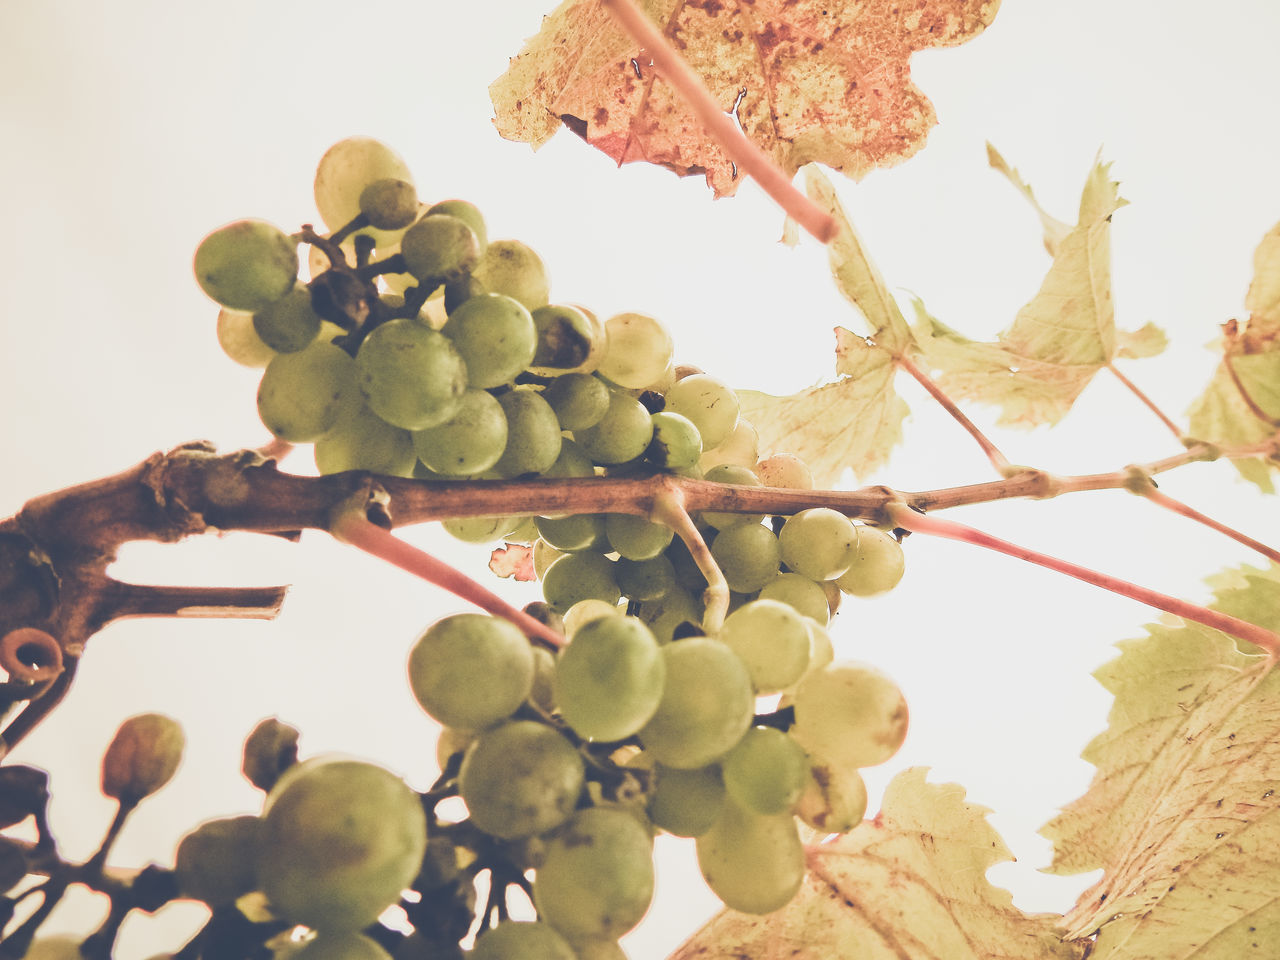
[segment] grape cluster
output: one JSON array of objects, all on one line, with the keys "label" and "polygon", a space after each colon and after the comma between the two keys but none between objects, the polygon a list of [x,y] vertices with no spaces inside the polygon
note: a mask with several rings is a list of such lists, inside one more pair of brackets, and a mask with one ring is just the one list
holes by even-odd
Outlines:
[{"label": "grape cluster", "polygon": [[[264,815],[196,831],[185,844],[213,879],[188,868],[190,887],[210,902],[260,889],[275,912],[320,931],[315,957],[325,936],[354,936],[411,887],[424,903],[474,909],[470,881],[487,869],[494,890],[474,952],[478,959],[620,957],[617,940],[642,918],[653,894],[652,837],[659,831],[696,839],[700,867],[711,888],[733,909],[765,914],[789,902],[805,874],[800,823],[824,834],[846,831],[862,820],[868,800],[859,769],[887,761],[906,737],[907,709],[897,685],[869,664],[835,660],[827,625],[844,595],[870,596],[892,588],[904,572],[901,546],[890,533],[821,507],[784,518],[706,511],[692,519],[731,591],[728,616],[704,623],[707,566],[666,525],[619,513],[445,520],[452,534],[477,543],[504,539],[529,546],[546,601],[538,612],[569,639],[553,652],[504,620],[472,613],[447,617],[428,627],[409,653],[409,683],[420,705],[445,728],[438,744],[441,780],[421,799],[380,768],[340,761],[295,765],[272,787]],[[783,453],[759,460],[757,437],[730,386],[696,368],[674,365],[672,339],[659,321],[635,312],[600,320],[583,306],[551,302],[546,271],[535,251],[515,240],[490,240],[480,211],[463,200],[421,203],[404,161],[378,141],[353,137],[327,151],[316,175],[316,204],[331,233],[288,235],[263,221],[237,221],[207,236],[195,257],[200,286],[221,305],[219,340],[233,360],[265,368],[258,394],[261,421],[282,441],[311,443],[321,473],[359,469],[427,480],[597,477],[665,472],[729,484],[809,488],[813,478],[802,460]],[[523,887],[538,910],[538,923],[504,919],[506,886]],[[434,805],[455,795],[465,801],[466,820],[440,818]],[[310,282],[298,280],[297,243],[310,243]],[[235,853],[253,847],[253,871]]]}]

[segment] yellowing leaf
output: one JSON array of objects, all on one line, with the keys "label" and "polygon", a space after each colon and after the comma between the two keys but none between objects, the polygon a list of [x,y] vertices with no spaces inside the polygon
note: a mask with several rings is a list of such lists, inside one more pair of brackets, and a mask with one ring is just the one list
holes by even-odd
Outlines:
[{"label": "yellowing leaf", "polygon": [[783,910],[761,918],[723,911],[678,950],[671,960],[742,957],[754,960],[1079,960],[1087,952],[1083,943],[1062,942],[1053,916],[1026,914],[1014,907],[1009,893],[988,883],[984,874],[992,865],[1010,859],[1009,851],[985,819],[987,810],[965,802],[961,787],[926,783],[924,768],[912,768],[898,775],[887,788],[881,813],[834,842],[810,849],[808,874],[797,897]]},{"label": "yellowing leaf", "polygon": [[[993,343],[975,342],[920,312],[915,333],[926,364],[936,373],[941,387],[953,397],[994,404],[1001,409],[1000,423],[1027,427],[1059,421],[1094,375],[1118,356],[1150,356],[1164,346],[1163,334],[1151,325],[1131,334],[1116,332],[1111,294],[1109,230],[1111,214],[1125,204],[1109,174],[1109,165],[1096,163],[1083,190],[1077,225],[1060,238],[1049,224],[1045,241],[1055,247],[1055,258],[1036,296],[1018,311],[1013,324]],[[1001,158],[997,164],[1030,196],[1029,191]]]},{"label": "yellowing leaf", "polygon": [[1059,246],[1072,229],[1070,225],[1050,215],[1037,201],[1030,186],[1025,182],[1015,168],[1011,167],[991,143],[987,143],[988,164],[1005,175],[1018,190],[1024,194],[1040,218],[1044,235],[1044,245],[1050,256],[1056,255]]},{"label": "yellowing leaf", "polygon": [[[994,19],[1000,0],[920,0],[907,5],[891,0],[643,0],[642,7],[707,86],[724,111],[735,113],[743,132],[789,174],[809,161],[819,161],[857,179],[875,168],[898,162],[918,151],[935,120],[932,104],[910,80],[909,57],[915,50],[960,44],[982,31]],[[740,183],[734,166],[703,130],[674,89],[656,75],[647,56],[595,0],[565,0],[489,89],[501,135],[540,146],[563,123],[617,162],[645,161],[668,167],[680,175],[702,174],[718,195],[733,194]]]},{"label": "yellowing leaf", "polygon": [[837,372],[842,378],[783,398],[754,391],[738,391],[742,415],[752,423],[759,435],[761,456],[774,452],[792,453],[804,460],[811,470],[817,487],[833,487],[846,466],[858,475],[867,474],[885,463],[893,446],[901,440],[901,426],[908,409],[892,387],[896,366],[889,352],[842,328],[837,328]]},{"label": "yellowing leaf", "polygon": [[[1053,872],[1072,873],[1104,868],[1103,879],[1083,895],[1066,919],[1072,936],[1099,932],[1092,960],[1225,960],[1274,956],[1280,937],[1280,678],[1266,657],[1244,653],[1225,635],[1197,624],[1171,621],[1148,627],[1148,637],[1120,644],[1122,655],[1096,674],[1115,697],[1108,730],[1090,744],[1083,755],[1098,768],[1090,789],[1044,829],[1056,848]],[[1273,630],[1280,626],[1280,566],[1268,570],[1246,569],[1238,575],[1217,578],[1220,587],[1214,607],[1245,615]]]}]

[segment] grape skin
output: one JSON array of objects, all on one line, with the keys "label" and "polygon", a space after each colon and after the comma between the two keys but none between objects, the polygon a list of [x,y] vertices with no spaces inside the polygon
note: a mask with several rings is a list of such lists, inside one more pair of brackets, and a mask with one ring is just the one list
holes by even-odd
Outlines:
[{"label": "grape skin", "polygon": [[804,676],[795,691],[795,723],[793,734],[802,746],[838,766],[859,768],[877,765],[890,759],[902,744],[908,729],[908,707],[899,688],[887,675],[871,665],[852,661],[838,661]]},{"label": "grape skin", "polygon": [[633,734],[647,722],[656,710],[662,694],[666,665],[656,641],[646,626],[635,617],[609,616],[592,620],[579,628],[571,641],[559,654],[554,681],[555,699],[567,723],[583,738],[607,742],[621,740]]},{"label": "grape skin", "polygon": [[193,268],[198,282],[204,292],[223,307],[253,313],[264,309],[287,294],[296,282],[298,267],[296,244],[278,228],[262,220],[249,219],[230,223],[212,232],[202,240],[195,253]]},{"label": "grape skin", "polygon": [[780,909],[792,900],[799,888],[805,873],[804,852],[793,817],[788,813],[765,816],[751,812],[727,797],[720,818],[712,828],[695,840],[700,869],[709,886],[728,907],[745,913],[764,914]]},{"label": "grape skin", "polygon": [[510,716],[529,697],[534,677],[534,659],[529,642],[520,630],[507,621],[481,614],[457,614],[442,619],[431,625],[416,642],[409,655],[408,672],[413,694],[425,711],[443,725],[471,729],[487,727]]},{"label": "grape skin", "polygon": [[582,758],[561,734],[542,723],[521,720],[506,723],[482,733],[466,750],[459,775],[460,792],[475,826],[490,835],[506,839],[542,834],[565,822],[573,813],[585,776]]}]

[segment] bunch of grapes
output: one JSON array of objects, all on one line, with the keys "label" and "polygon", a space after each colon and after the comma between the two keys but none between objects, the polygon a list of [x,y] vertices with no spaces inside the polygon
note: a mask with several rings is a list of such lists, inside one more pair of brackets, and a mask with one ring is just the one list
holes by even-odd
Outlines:
[{"label": "bunch of grapes", "polygon": [[[786,518],[706,511],[692,519],[731,592],[727,618],[704,618],[708,565],[665,525],[634,515],[515,516],[444,521],[447,530],[466,541],[526,544],[544,592],[538,615],[567,636],[558,650],[504,620],[480,614],[451,615],[427,628],[409,653],[409,683],[422,708],[442,725],[439,782],[420,798],[379,767],[340,761],[302,763],[259,784],[271,790],[262,816],[208,824],[186,839],[188,886],[211,903],[259,891],[271,916],[319,931],[307,951],[370,930],[383,909],[400,902],[418,932],[394,945],[398,957],[454,956],[475,911],[473,880],[487,870],[491,891],[474,952],[477,959],[622,957],[616,941],[643,917],[653,893],[652,839],[658,831],[695,838],[701,870],[712,889],[733,909],[765,914],[789,903],[805,874],[802,824],[819,834],[843,833],[862,820],[868,797],[858,769],[889,760],[907,733],[907,707],[895,683],[870,665],[835,660],[827,625],[845,594],[869,596],[892,588],[903,574],[902,549],[892,534],[819,507]],[[233,360],[265,368],[257,400],[262,421],[281,441],[312,444],[321,474],[357,469],[430,481],[637,476],[665,472],[729,484],[808,488],[814,483],[803,461],[783,453],[759,460],[757,438],[730,386],[696,368],[673,365],[670,334],[652,317],[629,312],[601,321],[584,306],[550,302],[547,273],[537,253],[516,240],[488,240],[484,218],[466,201],[421,202],[402,158],[376,140],[355,137],[331,147],[318,166],[315,198],[329,235],[307,228],[293,237],[262,221],[238,221],[209,234],[195,255],[200,286],[221,305],[218,339]],[[504,894],[521,887],[537,909],[537,923],[508,920]],[[467,818],[449,820],[436,807],[458,796]],[[310,282],[298,280],[300,242],[309,244]]]}]

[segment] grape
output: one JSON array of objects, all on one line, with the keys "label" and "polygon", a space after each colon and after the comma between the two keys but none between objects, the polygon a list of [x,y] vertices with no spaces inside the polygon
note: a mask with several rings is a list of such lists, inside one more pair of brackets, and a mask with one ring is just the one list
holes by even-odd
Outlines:
[{"label": "grape", "polygon": [[746,913],[765,914],[781,908],[791,901],[799,889],[805,873],[805,857],[794,819],[789,813],[762,815],[746,809],[727,797],[720,818],[711,829],[696,839],[698,862],[704,877],[712,890],[729,908]]},{"label": "grape", "polygon": [[549,304],[533,309],[532,316],[537,333],[537,348],[530,368],[532,372],[548,376],[575,372],[586,374],[597,368],[607,341],[604,329],[594,314],[574,306]]},{"label": "grape", "polygon": [[908,726],[908,708],[900,690],[890,678],[870,665],[851,661],[839,661],[810,673],[801,680],[794,693],[796,722],[792,732],[802,747],[840,767],[866,767],[883,763],[895,754],[905,738]]},{"label": "grape", "polygon": [[613,615],[592,620],[580,627],[558,656],[554,683],[555,699],[565,720],[574,731],[586,739],[609,742],[624,739],[639,730],[652,716],[662,695],[666,666],[658,645],[649,629],[638,618]]},{"label": "grape", "polygon": [[721,765],[726,792],[740,805],[759,814],[780,814],[788,811],[799,798],[809,772],[809,764],[804,750],[786,733],[770,727],[754,727],[748,731],[739,742],[724,758]]},{"label": "grape", "polygon": [[508,422],[508,440],[503,454],[494,468],[500,476],[510,478],[543,473],[552,467],[560,453],[562,441],[559,425],[551,408],[538,393],[527,389],[515,389],[501,395],[498,399]]},{"label": "grape", "polygon": [[778,536],[783,562],[794,571],[816,581],[834,579],[846,571],[852,559],[856,537],[853,523],[843,514],[828,508],[814,508],[801,511],[786,520]]},{"label": "grape", "polygon": [[549,303],[549,282],[545,266],[539,256],[528,246],[516,240],[502,239],[489,243],[471,275],[469,283],[464,281],[467,297],[482,293],[500,293],[516,299],[531,311]]},{"label": "grape", "polygon": [[597,377],[584,373],[569,373],[557,377],[542,394],[554,411],[562,429],[573,431],[584,430],[595,425],[607,412],[612,394],[607,386]]},{"label": "grape", "polygon": [[586,599],[576,603],[567,610],[563,617],[565,634],[570,640],[585,624],[602,617],[617,615],[622,611],[618,606],[599,599]]},{"label": "grape", "polygon": [[598,599],[611,604],[617,604],[621,595],[613,573],[613,562],[600,554],[583,552],[566,555],[556,560],[547,570],[542,581],[544,597],[553,610],[563,615],[573,605],[584,599]]},{"label": "grape", "polygon": [[625,558],[619,559],[613,569],[622,595],[633,600],[642,601],[658,600],[675,588],[675,577],[671,562],[664,556],[660,555],[646,560],[630,560]]},{"label": "grape", "polygon": [[677,585],[660,597],[653,600],[642,602],[639,612],[640,618],[648,625],[660,644],[665,644],[671,641],[675,629],[683,623],[699,624],[703,615],[703,607],[700,601],[696,599],[686,590]]},{"label": "grape", "polygon": [[476,236],[479,244],[480,252],[483,253],[488,244],[486,224],[480,210],[473,204],[467,201],[456,199],[438,202],[425,211],[427,215],[445,214],[460,219],[470,227]]},{"label": "grape", "polygon": [[511,715],[530,695],[534,674],[533,654],[527,639],[520,630],[508,621],[481,614],[458,614],[436,621],[417,640],[410,654],[408,665],[409,680],[415,697],[426,712],[444,725],[476,729],[496,723]]},{"label": "grape", "polygon": [[868,800],[865,783],[857,769],[833,766],[815,757],[811,757],[803,790],[794,811],[807,825],[825,833],[846,833],[862,821],[866,811]]},{"label": "grape", "polygon": [[696,465],[702,452],[702,442],[696,427],[691,421],[679,414],[668,412],[660,412],[652,415],[653,433],[651,441],[645,452],[646,458],[659,468],[673,470],[687,469]]},{"label": "grape", "polygon": [[227,356],[240,365],[252,368],[264,368],[277,353],[261,340],[254,328],[252,313],[229,310],[223,307],[218,314],[216,328],[217,338],[220,346]]},{"label": "grape", "polygon": [[533,556],[535,577],[540,581],[544,580],[546,572],[555,561],[567,554],[554,548],[539,538],[533,545]]},{"label": "grape", "polygon": [[[534,664],[533,679],[528,701],[545,712],[551,712],[555,705],[553,688],[555,669],[555,655],[543,647],[530,645]],[[563,632],[568,635],[568,628],[564,627]]]},{"label": "grape", "polygon": [[779,543],[772,530],[758,523],[728,525],[716,535],[711,545],[711,553],[722,571],[730,590],[741,593],[755,593],[777,576],[779,568]]},{"label": "grape", "polygon": [[859,596],[871,596],[890,590],[900,581],[904,571],[904,555],[900,544],[891,534],[874,527],[859,524],[855,526],[856,540],[848,570],[835,580],[837,584],[844,593]]},{"label": "grape", "polygon": [[671,337],[663,325],[655,319],[638,313],[623,313],[610,318],[605,324],[607,346],[597,368],[600,374],[619,386],[637,389],[645,388],[660,378],[670,362],[673,350]]},{"label": "grape", "polygon": [[790,454],[778,454],[758,462],[755,467],[755,471],[760,480],[767,486],[794,489],[812,489],[814,485],[813,475],[808,466],[800,458]]},{"label": "grape", "polygon": [[444,726],[441,731],[436,744],[436,758],[438,767],[443,770],[454,755],[464,752],[469,745],[475,740],[477,735],[476,731]]},{"label": "grape", "polygon": [[419,211],[419,203],[415,186],[410,182],[394,178],[384,178],[371,183],[361,191],[358,202],[359,208],[369,221],[370,225],[380,230],[393,231],[409,227],[417,218]]},{"label": "grape", "polygon": [[362,390],[372,411],[389,423],[408,430],[421,430],[444,422],[454,414],[467,387],[465,364],[449,339],[415,318],[399,318],[378,326],[362,343],[356,357]]},{"label": "grape", "polygon": [[543,540],[560,551],[575,552],[594,549],[603,544],[605,527],[603,518],[595,514],[580,514],[556,518],[537,517],[535,521],[536,529]]},{"label": "grape", "polygon": [[184,897],[199,899],[213,906],[229,904],[258,887],[254,861],[259,833],[259,818],[255,816],[238,816],[206,821],[182,838],[176,852],[175,873],[179,889]]},{"label": "grape", "polygon": [[[677,584],[691,592],[700,595],[707,587],[707,580],[683,540],[675,537],[664,553],[671,563]],[[705,540],[709,540],[714,536],[713,528],[702,527],[698,530]]]},{"label": "grape", "polygon": [[29,947],[23,956],[23,960],[84,960],[84,955],[80,950],[81,938],[66,936],[47,936],[33,940]]},{"label": "grape", "polygon": [[673,540],[673,531],[665,525],[651,521],[643,516],[628,514],[608,514],[605,519],[605,529],[610,545],[620,556],[633,561],[648,560],[660,556]]},{"label": "grape", "polygon": [[510,839],[544,833],[562,823],[572,815],[584,783],[584,765],[578,751],[554,729],[535,721],[513,721],[484,732],[467,749],[459,776],[460,792],[476,828],[494,836]]},{"label": "grape", "polygon": [[577,960],[627,960],[627,955],[616,940],[605,939],[577,940],[573,944]]},{"label": "grape", "polygon": [[752,468],[757,461],[759,448],[759,438],[756,429],[750,422],[740,418],[726,439],[710,451],[705,452],[699,461],[699,466],[704,473],[718,466],[727,464]]},{"label": "grape", "polygon": [[479,261],[479,242],[474,232],[462,219],[442,214],[433,214],[422,218],[407,229],[400,243],[400,252],[404,259],[407,271],[429,290],[443,284],[456,282],[468,275]]},{"label": "grape", "polygon": [[441,333],[450,338],[466,363],[468,382],[474,387],[491,388],[512,382],[531,362],[536,345],[536,334],[531,314],[518,301],[500,294],[486,294],[470,298],[451,313]]},{"label": "grape", "polygon": [[626,463],[641,456],[649,445],[653,432],[653,424],[650,414],[639,401],[621,392],[613,392],[605,415],[592,426],[575,434],[576,440],[596,463],[609,465]]},{"label": "grape", "polygon": [[257,855],[258,877],[276,915],[322,930],[357,930],[373,922],[386,907],[396,902],[419,872],[426,846],[426,821],[420,799],[401,779],[382,768],[362,761],[314,760],[291,768],[277,783],[266,800]]},{"label": "grape", "polygon": [[[749,467],[729,464],[723,464],[714,467],[707,471],[704,479],[711,482],[750,486],[761,486],[762,484]],[[745,523],[760,524],[765,517],[761,514],[733,513],[705,511],[700,515],[703,522],[718,529],[723,529],[732,525]]]},{"label": "grape", "polygon": [[[357,136],[339,141],[327,150],[319,162],[314,183],[314,199],[322,220],[331,231],[339,230],[360,214],[360,198],[366,187],[379,180],[392,179],[413,183],[411,172],[405,162],[393,149],[376,139]],[[386,245],[393,235],[367,227],[360,231],[374,237],[380,247]]]},{"label": "grape", "polygon": [[653,896],[654,876],[650,833],[627,811],[605,807],[593,807],[580,811],[567,826],[548,841],[544,860],[533,882],[534,901],[542,918],[571,940],[590,938],[615,939],[634,927],[644,915]]},{"label": "grape", "polygon": [[314,455],[316,465],[322,475],[352,470],[367,470],[374,473],[405,477],[412,477],[416,459],[412,436],[408,431],[388,424],[376,415],[363,403],[352,403],[343,408],[334,426],[315,442]]},{"label": "grape", "polygon": [[476,939],[474,948],[467,956],[472,960],[578,960],[576,953],[566,940],[549,925],[539,922],[519,922],[507,920],[488,930],[483,931]]},{"label": "grape", "polygon": [[279,353],[266,368],[259,387],[257,401],[259,413],[263,423],[276,437],[291,442],[311,442],[335,427],[345,408],[360,406],[355,363],[346,352],[330,343],[318,342],[297,353]]},{"label": "grape", "polygon": [[758,599],[770,599],[785,603],[804,616],[811,618],[821,625],[825,625],[829,619],[829,608],[825,590],[816,582],[798,573],[780,573],[760,589]]},{"label": "grape", "polygon": [[293,353],[303,349],[316,339],[322,324],[322,319],[312,308],[310,291],[307,286],[296,282],[292,289],[282,297],[253,315],[254,330],[265,344],[280,353]]},{"label": "grape", "polygon": [[258,312],[286,295],[296,283],[299,266],[295,242],[273,225],[261,220],[250,219],[233,222],[212,232],[202,240],[195,253],[194,270],[199,285],[207,295],[222,306],[239,311]]},{"label": "grape", "polygon": [[686,770],[667,767],[660,764],[656,767],[655,784],[648,803],[648,813],[654,824],[672,834],[683,837],[696,837],[708,831],[718,818],[724,802],[725,788],[721,767],[717,764]]},{"label": "grape", "polygon": [[748,729],[753,717],[754,699],[749,675],[741,660],[721,641],[703,637],[694,637],[669,644],[661,649],[667,665],[665,689],[655,714],[639,732],[640,740],[656,761],[668,766],[686,769],[704,766],[726,754]]},{"label": "grape", "polygon": [[727,438],[737,422],[739,413],[739,401],[734,391],[721,381],[704,374],[695,374],[678,380],[667,393],[665,410],[685,416],[695,424],[702,438],[704,450],[712,450]]},{"label": "grape", "polygon": [[508,430],[506,417],[498,400],[484,390],[468,389],[461,397],[458,408],[449,419],[435,426],[414,432],[413,441],[415,452],[424,465],[434,472],[446,477],[475,475],[493,467],[500,458],[506,446]]},{"label": "grape", "polygon": [[523,522],[524,518],[519,516],[500,516],[498,517],[478,517],[452,518],[441,521],[441,525],[444,530],[461,541],[471,543],[489,543],[506,538]]},{"label": "grape", "polygon": [[322,931],[295,952],[289,955],[289,960],[392,960],[391,955],[375,941],[357,932],[344,930],[342,931]]},{"label": "grape", "polygon": [[160,713],[144,713],[127,718],[117,730],[102,759],[100,784],[103,795],[120,801],[122,806],[135,804],[163,788],[172,778],[179,767],[185,746],[185,736],[179,721]]},{"label": "grape", "polygon": [[764,599],[750,602],[737,609],[727,617],[718,636],[746,665],[756,692],[762,694],[780,691],[800,679],[808,663],[810,644],[809,630],[803,617],[789,606],[773,600]]},{"label": "grape", "polygon": [[817,621],[806,617],[806,623],[810,636],[810,655],[809,662],[806,667],[806,672],[819,669],[834,661],[834,651],[831,637],[826,628]]}]

